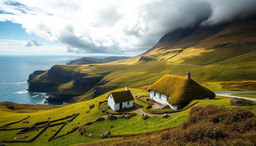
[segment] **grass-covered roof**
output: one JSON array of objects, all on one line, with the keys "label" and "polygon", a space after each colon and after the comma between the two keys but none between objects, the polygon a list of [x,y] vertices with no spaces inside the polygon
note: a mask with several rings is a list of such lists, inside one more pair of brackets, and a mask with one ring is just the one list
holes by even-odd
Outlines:
[{"label": "grass-covered roof", "polygon": [[134,100],[134,99],[130,91],[131,90],[126,90],[128,91],[119,91],[109,93],[112,94],[114,102],[117,103],[119,103],[129,101]]},{"label": "grass-covered roof", "polygon": [[162,94],[168,95],[170,97],[168,102],[173,105],[182,105],[187,103],[191,100],[195,99],[199,99],[206,98],[206,97],[213,98],[215,97],[215,93],[203,86],[196,82],[192,79],[187,79],[187,78],[183,76],[181,76],[171,75],[169,74],[164,76],[151,85],[148,89],[148,91],[154,91],[158,92]]}]

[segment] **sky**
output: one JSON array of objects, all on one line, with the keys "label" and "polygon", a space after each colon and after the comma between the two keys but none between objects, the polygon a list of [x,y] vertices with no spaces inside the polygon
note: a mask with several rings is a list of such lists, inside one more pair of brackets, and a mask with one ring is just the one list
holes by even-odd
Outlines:
[{"label": "sky", "polygon": [[207,25],[214,25],[244,18],[255,14],[256,0],[105,0],[12,0],[0,0],[0,55],[79,55],[83,54],[92,55],[123,55],[130,56],[137,55],[153,47],[163,35],[171,31],[181,28],[192,27],[196,25],[206,26]]}]

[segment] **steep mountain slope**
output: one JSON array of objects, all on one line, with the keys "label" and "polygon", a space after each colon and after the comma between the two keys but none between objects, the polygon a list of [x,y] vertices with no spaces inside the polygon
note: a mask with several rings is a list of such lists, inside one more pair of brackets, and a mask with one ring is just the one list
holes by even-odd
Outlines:
[{"label": "steep mountain slope", "polygon": [[78,101],[95,97],[113,89],[126,86],[135,87],[141,87],[149,85],[164,75],[169,74],[184,75],[186,70],[190,70],[192,74],[192,78],[199,82],[210,81],[252,80],[256,80],[256,27],[256,18],[227,23],[217,26],[197,27],[177,30],[166,34],[153,48],[146,52],[135,57],[107,63],[88,65],[61,65],[52,67],[49,71],[40,71],[31,76],[29,82],[29,91],[43,92],[49,92],[51,96],[49,100],[56,101],[60,100],[69,101]]},{"label": "steep mountain slope", "polygon": [[228,63],[230,59],[232,62],[236,56],[241,62],[256,61],[254,60],[248,59],[245,57],[238,57],[247,53],[251,56],[255,56],[256,52],[256,28],[254,27],[256,24],[256,18],[251,19],[215,26],[209,26],[184,29],[177,30],[173,32],[167,34],[161,39],[157,45],[147,52],[142,55],[146,56],[157,57],[157,58],[173,63],[178,63],[201,64],[208,64],[224,62]]}]

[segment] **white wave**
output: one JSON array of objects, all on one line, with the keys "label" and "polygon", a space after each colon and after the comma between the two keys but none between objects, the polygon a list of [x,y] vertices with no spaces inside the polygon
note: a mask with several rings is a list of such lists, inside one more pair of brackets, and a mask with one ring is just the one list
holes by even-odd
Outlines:
[{"label": "white wave", "polygon": [[37,104],[41,104],[48,105],[48,103],[46,101],[45,103],[46,99],[41,100],[43,101],[37,102]]},{"label": "white wave", "polygon": [[28,82],[26,81],[22,81],[20,82],[16,82],[16,84],[26,84]]},{"label": "white wave", "polygon": [[29,92],[27,90],[24,90],[16,92],[18,94],[25,94]]},{"label": "white wave", "polygon": [[17,85],[24,84],[28,83],[26,81],[23,81],[19,82],[4,82],[0,83],[0,85],[7,85],[16,84]]}]

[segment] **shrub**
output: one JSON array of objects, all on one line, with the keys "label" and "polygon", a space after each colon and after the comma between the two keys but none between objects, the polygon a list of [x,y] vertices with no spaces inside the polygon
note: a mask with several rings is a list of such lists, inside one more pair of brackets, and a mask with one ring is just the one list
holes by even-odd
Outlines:
[{"label": "shrub", "polygon": [[243,99],[236,98],[232,98],[234,99],[231,99],[230,103],[231,101],[231,105],[244,106],[248,105],[252,105],[256,104],[252,101]]}]

